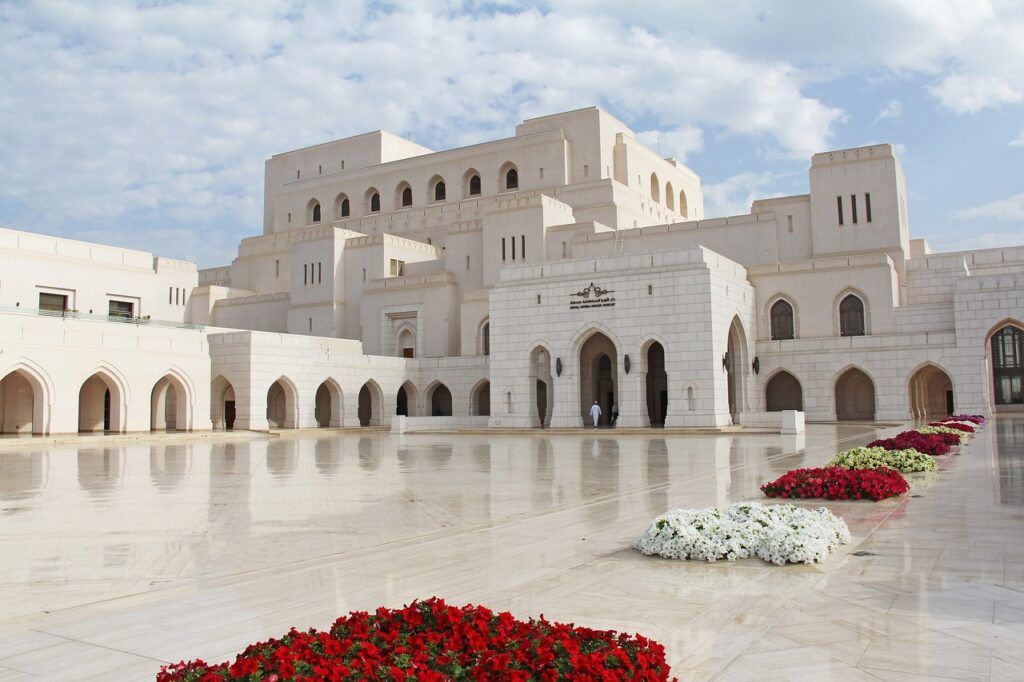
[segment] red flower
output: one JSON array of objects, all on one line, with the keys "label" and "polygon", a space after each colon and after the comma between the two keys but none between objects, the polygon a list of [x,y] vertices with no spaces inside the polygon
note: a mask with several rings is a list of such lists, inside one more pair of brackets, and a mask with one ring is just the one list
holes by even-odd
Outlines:
[{"label": "red flower", "polygon": [[909,485],[900,473],[892,469],[882,468],[870,470],[858,469],[854,470],[837,467],[809,468],[791,470],[775,481],[766,483],[760,487],[767,497],[800,498],[821,498],[835,500],[860,499],[871,499],[876,501],[904,493],[909,490]]}]

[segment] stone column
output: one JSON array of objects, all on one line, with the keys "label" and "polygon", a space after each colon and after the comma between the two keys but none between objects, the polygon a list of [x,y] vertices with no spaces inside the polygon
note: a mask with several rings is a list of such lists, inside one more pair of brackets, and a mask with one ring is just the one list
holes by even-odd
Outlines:
[{"label": "stone column", "polygon": [[236,412],[235,429],[261,431],[267,431],[269,427],[266,415],[266,391],[254,388],[253,384],[248,382],[244,384],[240,383],[234,387],[236,404]]},{"label": "stone column", "polygon": [[551,427],[558,428],[582,428],[584,424],[581,414],[579,390],[579,380],[577,362],[562,358],[563,366],[562,376],[552,375],[552,379],[554,386],[554,405],[552,410]]},{"label": "stone column", "polygon": [[650,422],[647,408],[646,391],[646,374],[637,372],[634,364],[633,371],[628,375],[623,372],[620,376],[621,380],[618,392],[619,419],[616,425],[624,427],[650,427]]}]

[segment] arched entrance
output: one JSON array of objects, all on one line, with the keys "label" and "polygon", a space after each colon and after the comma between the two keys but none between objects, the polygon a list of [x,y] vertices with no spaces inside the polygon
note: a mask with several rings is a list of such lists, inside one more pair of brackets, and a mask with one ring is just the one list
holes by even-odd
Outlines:
[{"label": "arched entrance", "polygon": [[396,397],[396,415],[403,416],[418,416],[417,397],[418,393],[415,387],[411,382],[407,381],[398,390]]},{"label": "arched entrance", "polygon": [[1024,403],[1024,330],[1015,325],[1007,324],[998,329],[991,337],[991,348],[994,403],[996,411],[1020,410]]},{"label": "arched entrance", "polygon": [[360,426],[376,426],[382,424],[382,413],[381,408],[382,396],[379,386],[372,380],[365,383],[360,389],[358,396],[358,408],[357,412]]},{"label": "arched entrance", "polygon": [[765,388],[766,410],[770,412],[789,410],[803,411],[802,396],[802,388],[798,380],[793,375],[786,371],[778,371],[767,383]]},{"label": "arched entrance", "polygon": [[929,419],[935,417],[946,417],[954,412],[954,399],[952,381],[946,372],[934,365],[926,364],[920,368],[911,376],[909,387],[911,414],[914,419]]},{"label": "arched entrance", "polygon": [[727,374],[727,388],[729,412],[732,418],[733,423],[737,423],[737,415],[746,409],[746,381],[748,364],[748,356],[745,333],[738,317],[734,317],[729,329],[725,362]]},{"label": "arched entrance", "polygon": [[337,428],[343,425],[343,402],[340,388],[331,378],[321,383],[317,389],[315,397],[314,415],[318,428]]},{"label": "arched entrance", "polygon": [[236,401],[234,388],[230,382],[222,376],[218,376],[212,383],[211,390],[211,417],[212,427],[217,430],[233,430],[236,418]]},{"label": "arched entrance", "polygon": [[297,398],[295,389],[291,382],[283,377],[273,383],[268,390],[267,396],[266,419],[270,428],[296,428],[298,422],[297,415]]},{"label": "arched entrance", "polygon": [[875,419],[875,387],[870,377],[860,369],[850,368],[840,375],[835,384],[836,419],[840,421],[870,421]]},{"label": "arched entrance", "polygon": [[484,380],[477,385],[472,394],[471,399],[471,411],[474,416],[490,416],[490,381]]},{"label": "arched entrance", "polygon": [[530,354],[528,375],[530,388],[529,389],[530,401],[532,408],[528,416],[531,426],[542,428],[550,424],[554,403],[554,396],[551,363],[551,356],[547,348],[538,345]]},{"label": "arched entrance", "polygon": [[442,383],[438,383],[429,391],[430,415],[436,417],[443,416],[445,417],[453,415],[452,396],[449,389]]},{"label": "arched entrance", "polygon": [[79,393],[79,432],[121,432],[123,428],[123,406],[124,402],[123,391],[118,381],[110,374],[105,371],[101,371],[92,375],[83,383]]},{"label": "arched entrance", "polygon": [[162,431],[189,430],[189,397],[187,388],[181,380],[172,374],[168,374],[161,378],[154,386],[151,392],[151,431]]},{"label": "arched entrance", "polygon": [[591,425],[590,412],[592,406],[596,401],[601,409],[600,425],[607,425],[611,417],[612,407],[617,404],[618,376],[617,349],[612,341],[602,333],[594,332],[581,347],[579,355],[580,365],[580,409],[585,425]]},{"label": "arched entrance", "polygon": [[43,434],[45,430],[44,416],[45,406],[45,390],[40,380],[24,371],[16,370],[6,375],[0,382],[0,434]]},{"label": "arched entrance", "polygon": [[650,343],[646,351],[646,401],[650,426],[661,427],[665,425],[668,406],[668,380],[665,368],[665,351],[661,343],[656,341]]}]

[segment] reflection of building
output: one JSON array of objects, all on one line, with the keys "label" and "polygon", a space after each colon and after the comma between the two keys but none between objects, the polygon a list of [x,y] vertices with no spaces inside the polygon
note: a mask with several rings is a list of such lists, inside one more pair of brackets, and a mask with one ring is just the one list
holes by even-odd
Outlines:
[{"label": "reflection of building", "polygon": [[595,107],[524,121],[509,138],[437,153],[381,131],[276,155],[267,161],[263,232],[242,241],[231,265],[204,270],[140,252],[0,230],[5,351],[0,362],[0,431],[40,432],[388,425],[392,415],[489,417],[492,426],[580,426],[587,407],[597,400],[607,418],[617,406],[622,426],[717,426],[760,419],[766,412],[800,408],[816,420],[900,419],[963,410],[1024,409],[1024,247],[933,255],[923,239],[910,239],[903,175],[889,144],[815,154],[811,162],[809,194],[754,201],[749,214],[705,220],[700,178],[677,160],[658,158],[624,124]]}]

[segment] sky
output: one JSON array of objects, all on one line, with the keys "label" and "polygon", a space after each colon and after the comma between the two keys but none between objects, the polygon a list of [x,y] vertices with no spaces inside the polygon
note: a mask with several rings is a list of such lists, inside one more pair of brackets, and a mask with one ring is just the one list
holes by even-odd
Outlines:
[{"label": "sky", "polygon": [[209,2],[0,1],[0,226],[136,248],[212,266],[229,263],[241,238],[262,232],[263,162],[273,154],[382,128],[438,150],[510,136],[521,119],[598,104],[630,125],[653,148],[682,160],[702,177],[707,218],[748,212],[752,199],[807,192],[809,157],[815,152],[883,142],[894,144],[907,177],[911,236],[927,238],[937,251],[1024,244],[1024,3],[1019,0],[863,0],[844,2],[724,0],[501,2],[299,2],[250,0]]}]

